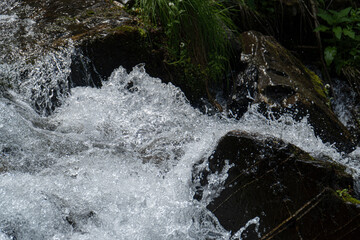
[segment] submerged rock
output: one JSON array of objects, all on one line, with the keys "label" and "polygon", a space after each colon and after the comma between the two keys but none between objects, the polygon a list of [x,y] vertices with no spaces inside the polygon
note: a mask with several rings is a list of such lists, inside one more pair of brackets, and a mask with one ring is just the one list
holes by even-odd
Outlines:
[{"label": "submerged rock", "polygon": [[[225,229],[230,231],[234,234],[252,219],[259,218],[259,226],[252,225],[238,232],[243,239],[356,239],[360,233],[360,207],[346,202],[338,196],[335,190],[352,189],[353,181],[352,177],[344,172],[345,168],[335,163],[319,159],[315,159],[305,152],[294,146],[273,138],[252,135],[242,132],[232,131],[221,139],[213,154],[208,159],[208,167],[200,170],[194,175],[194,180],[197,184],[197,189],[194,198],[203,201],[208,193],[217,190],[217,197],[207,205],[208,209],[213,212]],[[212,176],[225,171],[223,170],[229,168],[223,189],[211,182]]]},{"label": "submerged rock", "polygon": [[307,68],[287,50],[280,45],[274,38],[260,34],[260,33],[252,31],[241,34],[243,49],[241,60],[244,65],[244,71],[238,75],[228,106],[233,116],[240,118],[246,111],[249,105],[253,103],[261,103],[260,111],[267,115],[270,111],[274,117],[278,117],[284,113],[291,113],[297,121],[308,115],[308,121],[313,126],[315,134],[321,138],[324,142],[328,142],[335,145],[340,151],[351,152],[355,144],[351,135],[344,125],[340,122],[330,108],[330,102],[326,93],[327,91],[319,77]]}]

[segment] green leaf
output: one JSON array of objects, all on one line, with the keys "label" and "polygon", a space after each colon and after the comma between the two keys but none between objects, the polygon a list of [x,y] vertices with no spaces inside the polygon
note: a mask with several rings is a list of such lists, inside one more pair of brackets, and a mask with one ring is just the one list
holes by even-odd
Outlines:
[{"label": "green leaf", "polygon": [[327,10],[334,16],[332,17],[336,17],[338,15],[338,11],[336,11],[331,9]]},{"label": "green leaf", "polygon": [[353,7],[349,7],[347,8],[342,10],[337,13],[336,16],[338,18],[342,18],[348,15],[352,8]]},{"label": "green leaf", "polygon": [[351,18],[347,17],[343,17],[341,18],[336,21],[338,23],[336,24],[345,23],[352,23],[353,21]]},{"label": "green leaf", "polygon": [[354,56],[358,56],[360,54],[360,50],[356,49],[357,48],[352,48],[350,52],[349,51],[350,55]]},{"label": "green leaf", "polygon": [[329,30],[330,28],[326,26],[322,25],[319,26],[313,30],[316,32],[320,32],[318,31],[322,32],[325,32]]},{"label": "green leaf", "polygon": [[319,13],[317,15],[328,23],[329,25],[333,25],[335,23],[334,20],[333,16],[329,14],[329,13],[324,10],[319,9]]},{"label": "green leaf", "polygon": [[333,46],[328,46],[330,47],[326,47],[326,49],[324,51],[324,56],[327,66],[329,66],[333,61],[337,53],[337,48]]},{"label": "green leaf", "polygon": [[335,26],[337,27],[333,27],[333,29],[332,29],[335,34],[335,37],[340,40],[342,35],[342,28],[339,26]]},{"label": "green leaf", "polygon": [[355,39],[355,32],[350,29],[343,29],[343,31],[344,35],[349,37],[353,39]]}]

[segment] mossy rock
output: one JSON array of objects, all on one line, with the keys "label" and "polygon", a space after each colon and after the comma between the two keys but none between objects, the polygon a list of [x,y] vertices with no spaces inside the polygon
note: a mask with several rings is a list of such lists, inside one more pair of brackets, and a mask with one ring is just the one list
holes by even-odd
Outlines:
[{"label": "mossy rock", "polygon": [[327,91],[321,79],[313,72],[306,67],[286,49],[279,44],[274,38],[262,35],[261,33],[250,31],[241,34],[241,38],[243,50],[241,57],[241,63],[243,70],[239,75],[234,85],[233,93],[229,98],[228,108],[239,118],[246,112],[249,104],[256,103],[260,103],[262,112],[267,115],[269,111],[273,112],[275,117],[279,117],[285,113],[293,114],[295,120],[300,120],[308,115],[308,121],[314,129],[315,134],[324,141],[335,145],[339,151],[349,152],[353,150],[356,144],[354,138],[346,128],[337,118],[330,107],[330,102],[327,96]]},{"label": "mossy rock", "polygon": [[221,139],[213,153],[207,160],[206,168],[199,168],[205,164],[200,164],[194,167],[194,180],[196,187],[195,199],[202,200],[205,188],[209,193],[220,186],[208,186],[209,176],[223,171],[225,166],[230,166],[223,188],[217,193],[217,197],[207,205],[208,209],[214,213],[223,227],[234,234],[250,220],[258,216],[260,224],[257,231],[253,226],[242,232],[242,239],[339,239],[345,235],[345,239],[357,239],[360,233],[360,209],[358,205],[345,202],[335,191],[344,188],[353,189],[353,178],[345,172],[345,168],[339,164],[322,159],[313,158],[309,154],[294,146],[277,139],[264,136],[251,134],[244,132],[232,131]]}]

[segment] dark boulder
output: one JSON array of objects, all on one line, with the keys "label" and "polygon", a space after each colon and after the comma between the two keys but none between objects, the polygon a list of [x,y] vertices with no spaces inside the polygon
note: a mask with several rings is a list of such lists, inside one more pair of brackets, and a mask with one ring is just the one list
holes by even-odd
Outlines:
[{"label": "dark boulder", "polygon": [[[150,76],[159,78],[166,83],[170,82],[181,88],[189,100],[193,102],[199,101],[200,96],[204,96],[204,84],[202,80],[203,75],[199,73],[188,73],[195,78],[191,81],[185,78],[185,72],[190,70],[186,67],[168,63],[169,58],[166,46],[166,38],[162,29],[145,26],[136,16],[130,15],[123,8],[113,7],[115,10],[105,10],[101,7],[99,8],[94,8],[94,15],[84,17],[83,22],[92,22],[90,19],[94,18],[99,23],[86,29],[82,28],[74,34],[67,38],[61,38],[56,43],[62,44],[62,41],[71,38],[75,43],[77,50],[72,60],[70,79],[70,87],[81,86],[93,86],[100,87],[103,80],[107,80],[115,68],[122,66],[129,72],[138,64],[145,64],[146,71]],[[100,21],[103,15],[109,15],[115,24],[104,24]],[[109,14],[102,13],[104,11]]]},{"label": "dark boulder", "polygon": [[[69,92],[71,87],[82,86],[101,87],[102,81],[107,79],[113,71],[121,65],[129,71],[137,64],[144,63],[147,71],[151,76],[160,78],[165,82],[172,82],[178,86],[177,76],[182,76],[182,69],[171,66],[164,61],[166,52],[164,45],[165,40],[161,30],[145,27],[134,11],[130,15],[124,4],[132,4],[134,1],[123,1],[124,5],[116,1],[92,0],[81,0],[77,1],[61,0],[50,1],[46,0],[35,1],[31,0],[24,0],[16,6],[16,12],[21,18],[33,20],[34,36],[31,40],[35,43],[26,50],[31,57],[25,61],[30,64],[35,64],[37,60],[48,52],[60,50],[67,46],[74,46],[75,50],[71,54],[71,69],[69,76],[60,93],[57,87],[48,91],[52,94],[51,106],[38,104],[44,102],[42,97],[34,96],[35,108],[38,112],[49,114],[61,104],[60,98]],[[19,46],[24,43],[19,40]],[[23,42],[30,42],[27,38]]]},{"label": "dark boulder", "polygon": [[136,15],[136,13],[129,14],[128,6],[134,4],[134,1],[121,1],[122,3],[115,1],[91,0],[82,0],[70,5],[69,0],[41,1],[25,0],[24,2],[34,8],[37,15],[34,17],[38,27],[49,38],[46,42],[47,48],[58,48],[66,45],[70,39],[77,50],[72,57],[71,70],[69,78],[69,87],[84,86],[101,87],[101,82],[109,77],[115,68],[122,66],[129,71],[138,64],[144,63],[147,73],[153,77],[159,77],[165,82],[171,82],[178,86],[182,87],[187,95],[191,95],[191,89],[186,85],[186,81],[177,80],[183,75],[183,69],[176,67],[165,62],[166,56],[165,37],[160,29],[155,29],[145,25]]},{"label": "dark boulder", "polygon": [[242,232],[242,239],[353,239],[357,239],[360,233],[360,210],[359,205],[347,203],[335,192],[338,190],[347,189],[351,191],[353,184],[353,178],[344,172],[344,167],[325,159],[315,159],[305,152],[290,144],[285,143],[280,140],[241,132],[234,131],[229,133],[221,139],[213,154],[209,157],[207,167],[200,168],[203,164],[196,166],[194,172],[194,180],[196,187],[195,199],[202,200],[205,196],[204,194],[219,188],[219,186],[211,187],[208,182],[212,175],[223,172],[224,168],[230,166],[224,186],[215,199],[208,204],[207,208],[214,213],[223,227],[234,234],[241,228],[245,226],[248,221],[257,217],[260,219],[258,229],[251,226]]},{"label": "dark boulder", "polygon": [[273,116],[278,117],[285,113],[292,114],[297,121],[308,115],[308,121],[314,129],[315,134],[324,141],[335,145],[339,151],[351,152],[356,144],[353,138],[347,129],[337,118],[330,107],[330,101],[326,93],[327,91],[319,77],[307,68],[287,50],[280,45],[274,38],[257,33],[259,32],[250,31],[242,34],[241,36],[243,51],[241,57],[241,63],[243,66],[243,70],[238,76],[234,84],[233,92],[229,99],[228,108],[232,116],[239,118],[245,113],[249,105],[255,103],[260,103],[260,109],[265,115],[270,112],[275,114]]},{"label": "dark boulder", "polygon": [[[164,57],[164,51],[158,47],[150,43],[149,38],[154,39],[158,37],[156,32],[149,32],[138,26],[127,23],[109,30],[105,36],[94,36],[83,41],[78,46],[82,53],[81,56],[87,58],[92,67],[86,69],[94,69],[92,73],[92,78],[95,79],[99,78],[105,80],[110,76],[114,69],[121,65],[129,71],[131,71],[133,67],[140,63],[144,63],[147,71],[151,76],[157,77],[161,77],[165,79],[169,79],[167,70],[163,61]],[[72,70],[76,69],[76,64],[80,61],[73,61]]]},{"label": "dark boulder", "polygon": [[44,0],[37,1],[31,0],[24,0],[19,7],[21,9],[31,8],[30,13],[25,13],[25,17],[32,18],[35,22],[35,30],[41,33],[41,36],[46,36],[46,40],[43,44],[40,39],[38,40],[42,45],[44,50],[60,48],[68,44],[70,39],[77,50],[72,59],[72,72],[70,77],[75,86],[82,86],[86,85],[95,86],[101,85],[100,78],[107,78],[114,69],[122,65],[129,70],[139,63],[147,63],[150,65],[156,58],[157,51],[156,46],[150,44],[150,38],[157,43],[156,35],[147,31],[139,19],[134,15],[130,15],[122,4],[116,1],[92,0],[81,0],[77,1],[61,0],[56,0],[52,1]]}]

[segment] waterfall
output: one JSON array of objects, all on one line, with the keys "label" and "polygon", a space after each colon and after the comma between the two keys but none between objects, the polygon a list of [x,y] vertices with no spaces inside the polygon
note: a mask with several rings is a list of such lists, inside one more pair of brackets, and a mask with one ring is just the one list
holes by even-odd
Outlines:
[{"label": "waterfall", "polygon": [[[358,176],[360,167],[356,160],[360,155],[360,149],[355,150],[351,155],[344,155],[316,137],[306,118],[299,122],[286,115],[277,120],[271,120],[258,113],[256,104],[238,121],[221,114],[209,116],[192,107],[180,89],[170,83],[166,84],[146,74],[146,66],[138,65],[129,73],[120,65],[103,84],[102,88],[82,87],[69,88],[68,78],[70,73],[71,58],[75,48],[70,44],[56,50],[39,53],[31,64],[28,57],[17,51],[15,36],[18,32],[13,23],[21,21],[29,35],[33,37],[31,27],[34,23],[4,11],[0,13],[0,31],[4,32],[10,28],[15,31],[0,35],[0,42],[14,39],[11,52],[4,50],[6,44],[0,44],[0,50],[13,54],[11,61],[0,55],[0,78],[13,86],[9,89],[0,93],[0,240],[19,239],[156,239],[230,239],[232,234],[224,229],[213,214],[206,208],[206,204],[218,194],[226,177],[226,171],[213,176],[211,184],[218,187],[204,193],[204,199],[199,202],[193,199],[194,191],[191,177],[193,165],[210,156],[219,139],[231,130],[241,130],[276,137],[293,144],[315,156],[325,155],[346,166],[354,176]],[[260,224],[258,216],[243,226],[231,239],[241,239],[241,234],[247,227]],[[14,7],[17,1],[7,1],[8,12]]]},{"label": "waterfall", "polygon": [[[71,95],[63,99],[62,105],[50,116],[40,116],[33,109],[18,93],[11,92],[11,97],[0,98],[0,145],[1,149],[0,168],[7,170],[0,175],[0,226],[5,239],[99,239],[228,239],[230,234],[219,225],[216,219],[206,208],[206,200],[199,202],[194,201],[191,180],[192,165],[209,155],[220,137],[230,130],[238,129],[274,136],[295,144],[315,155],[324,154],[332,157],[338,161],[350,161],[316,138],[310,126],[304,120],[298,124],[289,117],[284,117],[277,121],[270,121],[252,109],[238,122],[221,116],[210,116],[204,115],[190,105],[180,90],[171,84],[163,84],[160,79],[152,78],[146,74],[143,66],[138,66],[129,74],[121,67],[117,68],[101,89],[86,87],[78,87],[71,89]],[[226,176],[226,172],[220,174],[213,181],[220,187]],[[217,192],[211,192],[206,199],[211,200]]]}]

